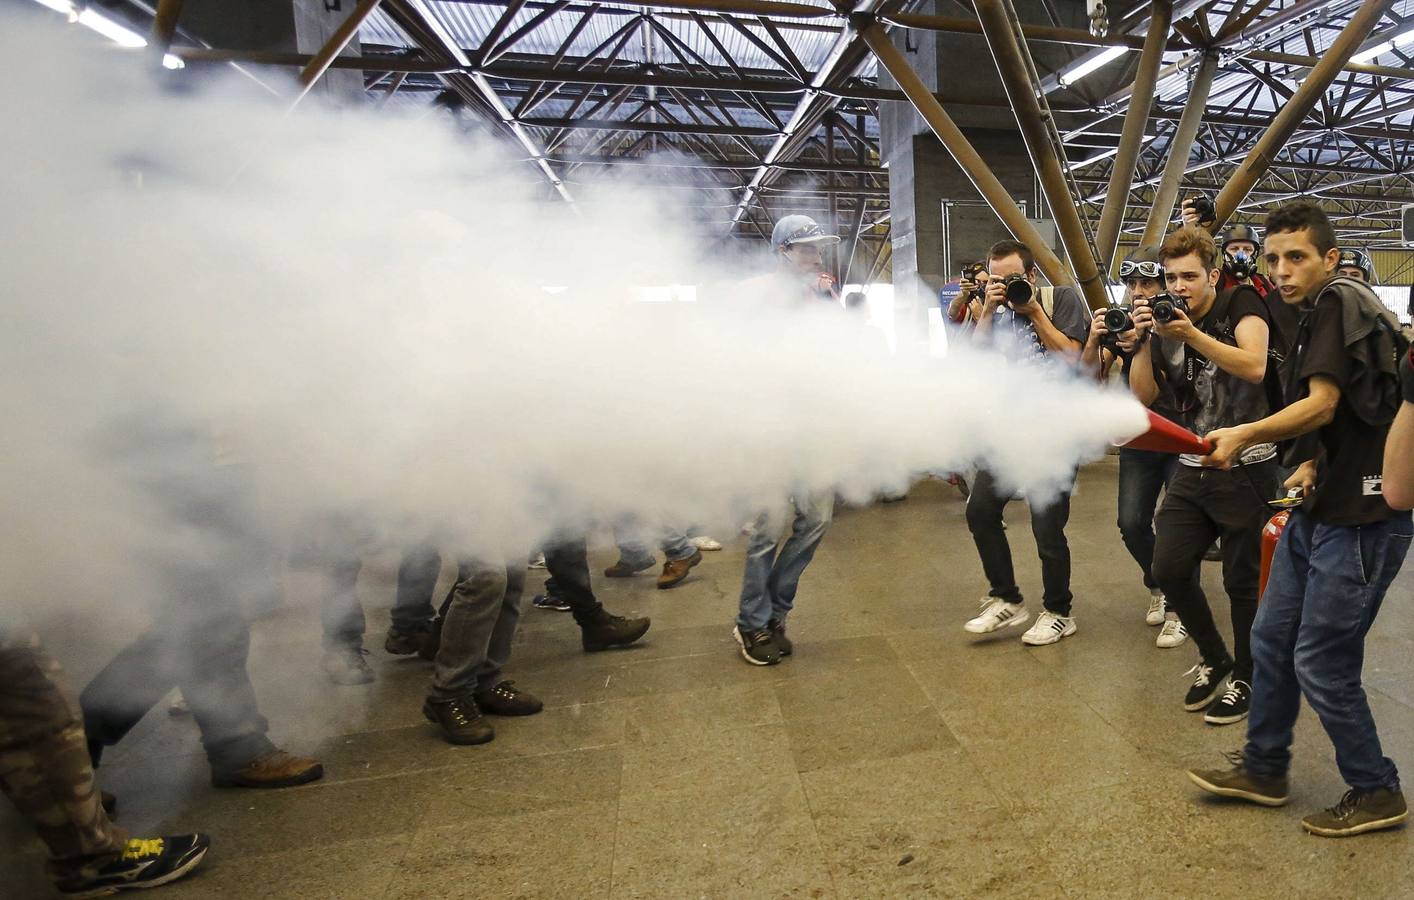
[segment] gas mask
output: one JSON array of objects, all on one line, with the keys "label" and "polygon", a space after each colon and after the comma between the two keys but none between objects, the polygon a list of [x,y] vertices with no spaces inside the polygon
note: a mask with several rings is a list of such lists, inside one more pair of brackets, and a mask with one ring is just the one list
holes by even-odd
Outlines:
[{"label": "gas mask", "polygon": [[1236,279],[1245,281],[1253,276],[1256,272],[1256,259],[1244,250],[1240,250],[1227,257],[1224,267],[1227,273]]}]

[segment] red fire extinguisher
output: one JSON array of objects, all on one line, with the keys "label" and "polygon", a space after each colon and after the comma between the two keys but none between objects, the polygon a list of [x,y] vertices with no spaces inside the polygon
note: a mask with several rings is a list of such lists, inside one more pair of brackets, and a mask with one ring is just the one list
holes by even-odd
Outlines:
[{"label": "red fire extinguisher", "polygon": [[1264,594],[1268,581],[1272,562],[1278,543],[1290,517],[1290,510],[1283,510],[1276,513],[1263,528],[1261,543],[1261,556],[1259,590],[1259,601]]}]

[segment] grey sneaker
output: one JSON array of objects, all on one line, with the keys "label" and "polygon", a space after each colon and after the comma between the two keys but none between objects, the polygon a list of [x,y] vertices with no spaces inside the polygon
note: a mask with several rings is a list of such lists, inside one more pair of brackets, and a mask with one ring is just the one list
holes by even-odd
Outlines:
[{"label": "grey sneaker", "polygon": [[328,648],[324,651],[322,665],[327,678],[334,684],[343,685],[355,685],[369,683],[375,681],[375,675],[365,658],[368,651],[360,646],[339,646]]},{"label": "grey sneaker", "polygon": [[1288,780],[1284,777],[1270,778],[1254,775],[1247,770],[1240,751],[1224,755],[1233,766],[1226,769],[1202,770],[1188,770],[1187,775],[1192,782],[1207,792],[1219,796],[1243,800],[1260,805],[1274,807],[1285,805],[1289,798]]},{"label": "grey sneaker", "polygon": [[1380,788],[1373,791],[1349,790],[1335,807],[1304,817],[1301,825],[1312,834],[1328,837],[1343,837],[1399,826],[1408,820],[1409,816],[1405,799],[1399,789]]}]

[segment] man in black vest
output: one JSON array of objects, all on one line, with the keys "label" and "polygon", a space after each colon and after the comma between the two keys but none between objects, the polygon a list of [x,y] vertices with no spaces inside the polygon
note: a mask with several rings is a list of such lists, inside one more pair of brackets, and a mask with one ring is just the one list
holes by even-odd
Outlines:
[{"label": "man in black vest", "polygon": [[[1205,465],[1198,456],[1182,455],[1157,516],[1153,575],[1165,596],[1168,610],[1177,613],[1201,654],[1183,708],[1203,712],[1209,724],[1229,724],[1246,718],[1251,690],[1250,626],[1256,612],[1260,561],[1260,535],[1267,518],[1266,501],[1276,496],[1276,448],[1269,443],[1251,447],[1243,458],[1244,474]],[[1202,229],[1187,226],[1172,233],[1159,249],[1169,293],[1137,307],[1133,315],[1137,331],[1145,336],[1129,368],[1131,391],[1148,406],[1167,390],[1175,398],[1182,425],[1199,433],[1261,419],[1269,411],[1263,384],[1267,366],[1270,325],[1264,301],[1251,287],[1239,286],[1219,292],[1218,252],[1212,237]],[[1215,538],[1221,538],[1224,586],[1230,600],[1235,653],[1230,655],[1199,582],[1199,562]]]},{"label": "man in black vest", "polygon": [[1386,438],[1411,385],[1401,395],[1399,365],[1405,350],[1397,319],[1360,281],[1331,277],[1339,257],[1332,225],[1317,204],[1303,200],[1277,209],[1268,216],[1267,260],[1286,304],[1308,308],[1284,376],[1287,404],[1280,412],[1249,424],[1220,429],[1207,435],[1214,445],[1208,464],[1229,465],[1251,446],[1296,438],[1287,460],[1302,463],[1287,484],[1305,490],[1305,501],[1293,512],[1276,550],[1261,610],[1253,627],[1254,691],[1246,744],[1239,762],[1230,769],[1188,772],[1191,779],[1206,791],[1274,807],[1286,803],[1294,726],[1304,694],[1336,749],[1337,766],[1350,789],[1333,808],[1303,818],[1304,829],[1320,836],[1347,836],[1395,826],[1409,819],[1396,765],[1384,755],[1361,681],[1365,638],[1409,549],[1414,528],[1410,513],[1391,510],[1383,495]]}]

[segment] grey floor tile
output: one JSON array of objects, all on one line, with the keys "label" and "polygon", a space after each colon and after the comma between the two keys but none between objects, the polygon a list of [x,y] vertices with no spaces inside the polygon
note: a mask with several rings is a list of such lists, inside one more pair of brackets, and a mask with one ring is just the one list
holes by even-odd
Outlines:
[{"label": "grey floor tile", "polygon": [[710,790],[660,791],[639,797],[625,797],[620,804],[611,896],[616,898],[677,897],[781,897],[826,898],[835,896],[831,880],[797,776],[781,778],[763,778],[732,791]]},{"label": "grey floor tile", "polygon": [[539,900],[545,898],[607,898],[614,852],[615,804],[605,801],[503,816],[487,822],[470,817],[457,821],[435,822],[430,816],[426,826],[411,837],[409,852],[404,857],[386,895],[391,900],[406,898],[494,898],[508,900]]}]

